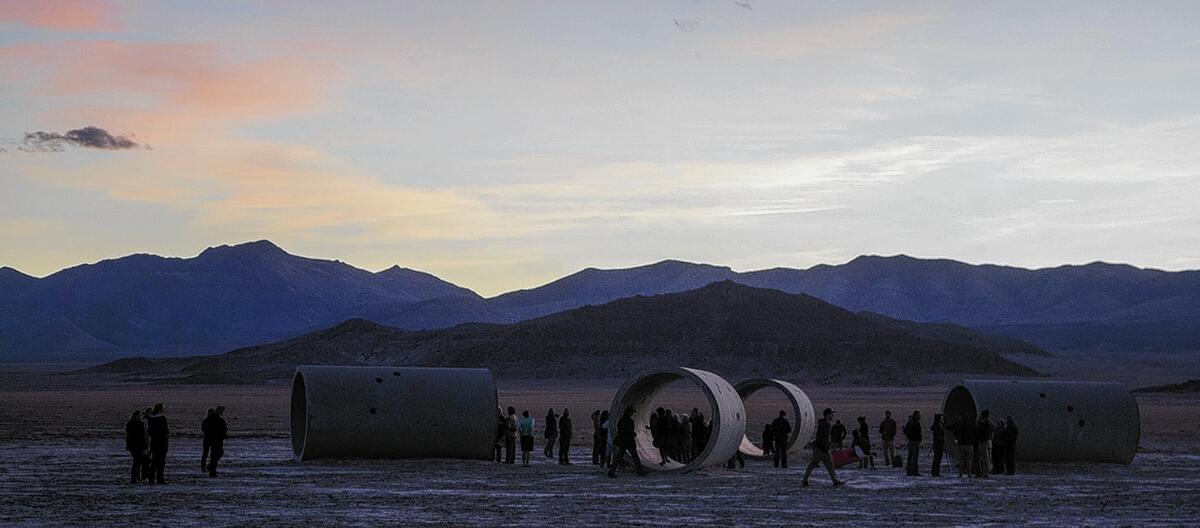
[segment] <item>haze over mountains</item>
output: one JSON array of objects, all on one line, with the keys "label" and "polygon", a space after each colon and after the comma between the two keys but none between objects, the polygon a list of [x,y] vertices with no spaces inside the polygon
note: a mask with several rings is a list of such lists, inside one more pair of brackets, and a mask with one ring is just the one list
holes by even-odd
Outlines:
[{"label": "haze over mountains", "polygon": [[790,294],[723,281],[686,292],[620,299],[603,305],[578,308],[523,322],[506,325],[468,324],[437,331],[404,331],[360,319],[278,343],[247,348],[216,356],[164,359],[127,359],[90,369],[141,380],[192,383],[255,383],[289,378],[298,364],[390,365],[488,367],[501,376],[521,378],[608,378],[628,375],[653,365],[682,364],[729,374],[767,374],[826,381],[905,384],[932,373],[965,373],[1003,375],[1037,375],[1034,371],[1005,359],[996,351],[1005,347],[1006,338],[991,338],[965,329],[906,322],[899,326],[889,319],[853,313],[806,295]]},{"label": "haze over mountains", "polygon": [[0,267],[0,360],[99,360],[128,355],[211,354],[300,335],[356,317],[403,329],[438,329],[466,322],[511,323],[632,296],[682,292],[724,280],[791,293],[805,293],[851,311],[871,311],[901,320],[950,323],[1024,339],[1052,351],[1121,352],[1200,350],[1200,271],[1169,272],[1102,263],[1034,270],[907,257],[863,256],[841,265],[820,265],[804,270],[783,268],[739,273],[725,267],[668,260],[635,268],[612,270],[586,269],[537,288],[486,298],[425,273],[396,267],[375,274],[340,262],[293,256],[267,241],[212,248],[188,259],[136,255],[70,268],[40,279]]}]

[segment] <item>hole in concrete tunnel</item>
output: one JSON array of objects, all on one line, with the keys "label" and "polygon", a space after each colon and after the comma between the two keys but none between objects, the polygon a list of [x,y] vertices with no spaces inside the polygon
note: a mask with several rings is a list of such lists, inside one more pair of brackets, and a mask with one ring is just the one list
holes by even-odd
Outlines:
[{"label": "hole in concrete tunnel", "polygon": [[713,411],[702,389],[693,382],[683,379],[678,379],[667,384],[652,399],[650,408],[656,411],[661,407],[665,412],[655,420],[655,427],[645,433],[650,435],[659,451],[663,455],[670,461],[686,464],[703,453],[708,443],[708,436],[712,430]]},{"label": "hole in concrete tunnel", "polygon": [[1066,409],[1068,413],[1073,413],[1074,409],[1075,408],[1071,405],[1067,405]]},{"label": "hole in concrete tunnel", "polygon": [[398,377],[402,374],[398,371],[394,371],[392,375]]},{"label": "hole in concrete tunnel", "polygon": [[1047,397],[1047,395],[1043,392],[1044,393],[1039,393],[1039,397],[1042,399],[1048,398]]},{"label": "hole in concrete tunnel", "polygon": [[[787,413],[785,417],[794,430],[797,426],[795,414],[792,403],[782,391],[772,385],[757,390],[751,393],[742,400],[746,411],[746,436],[754,446],[765,452],[767,451],[766,426],[778,417],[781,410]],[[797,440],[797,446],[807,443],[808,439]]]},{"label": "hole in concrete tunnel", "polygon": [[376,378],[376,382],[382,384],[383,382],[383,378]]},{"label": "hole in concrete tunnel", "polygon": [[377,409],[373,407],[369,409],[369,413],[373,415],[375,415],[377,411]]},{"label": "hole in concrete tunnel", "polygon": [[944,406],[944,419],[948,424],[952,424],[960,415],[964,415],[969,419],[974,420],[976,416],[976,403],[970,392],[965,386],[958,385],[948,393]]},{"label": "hole in concrete tunnel", "polygon": [[1086,425],[1085,420],[1080,419],[1078,423],[1078,426],[1082,428],[1083,427]]},{"label": "hole in concrete tunnel", "polygon": [[302,455],[307,434],[306,397],[306,389],[303,375],[297,373],[294,378],[291,396],[291,410],[290,414],[292,447],[295,455],[298,457]]}]

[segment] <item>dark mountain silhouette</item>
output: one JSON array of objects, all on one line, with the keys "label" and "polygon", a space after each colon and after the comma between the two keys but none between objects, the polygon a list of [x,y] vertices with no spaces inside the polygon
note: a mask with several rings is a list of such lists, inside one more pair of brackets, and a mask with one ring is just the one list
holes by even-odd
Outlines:
[{"label": "dark mountain silhouette", "polygon": [[1200,392],[1200,379],[1194,379],[1179,383],[1139,388],[1132,391],[1135,393],[1193,393]]},{"label": "dark mountain silhouette", "polygon": [[283,342],[238,350],[220,355],[156,360],[136,359],[95,367],[92,372],[120,372],[132,379],[195,383],[258,382],[289,377],[296,365],[305,363],[486,367],[502,376],[524,378],[590,378],[623,376],[652,365],[673,364],[691,365],[729,374],[760,374],[785,375],[828,382],[915,383],[927,374],[958,373],[1001,375],[1037,375],[1034,371],[1011,362],[989,348],[926,337],[901,328],[922,326],[855,314],[806,295],[796,295],[723,281],[682,293],[632,297],[597,306],[579,308],[528,321],[506,325],[469,324],[438,331],[405,331],[358,319]]},{"label": "dark mountain silhouette", "polygon": [[1103,263],[1032,270],[1019,268],[897,256],[863,256],[841,265],[819,265],[805,270],[780,268],[740,273],[724,267],[669,260],[645,266],[612,270],[586,269],[536,288],[516,291],[486,299],[425,273],[394,267],[375,274],[339,262],[295,257],[266,241],[210,249],[191,259],[136,255],[67,269],[39,280],[8,268],[0,268],[0,360],[93,359],[133,354],[153,355],[221,352],[234,347],[282,339],[356,317],[407,330],[439,329],[469,322],[507,324],[628,297],[678,292],[725,280],[792,293],[804,293],[855,312],[871,312],[899,320],[956,325],[1026,341],[1052,351],[1125,353],[1200,350],[1200,271],[1169,272]]},{"label": "dark mountain silhouette", "polygon": [[41,279],[27,280],[6,275],[0,281],[18,281],[24,289],[6,295],[0,305],[0,359],[35,358],[41,360],[85,358],[142,351],[152,354],[207,353],[284,338],[342,321],[367,305],[404,304],[445,296],[477,297],[474,293],[420,272],[397,267],[375,274],[339,262],[292,256],[268,241],[210,248],[191,259],[167,258],[151,255],[137,255],[69,268]]}]

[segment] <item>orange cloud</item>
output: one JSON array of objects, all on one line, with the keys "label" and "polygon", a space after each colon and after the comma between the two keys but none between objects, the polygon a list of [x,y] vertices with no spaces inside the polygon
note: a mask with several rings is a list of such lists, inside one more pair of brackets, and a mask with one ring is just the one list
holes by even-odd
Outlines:
[{"label": "orange cloud", "polygon": [[79,99],[85,102],[57,110],[73,120],[85,119],[124,131],[133,130],[160,143],[193,131],[198,126],[301,114],[310,111],[320,100],[335,72],[317,57],[280,55],[237,59],[227,56],[219,46],[210,44],[164,43],[130,43],[106,41],[78,41],[47,44],[26,44],[0,48],[0,56],[8,61],[23,61],[30,67],[24,71],[40,72],[30,95]]},{"label": "orange cloud", "polygon": [[106,0],[0,0],[0,22],[10,22],[43,29],[66,31],[110,30],[117,28],[114,17],[118,8]]}]

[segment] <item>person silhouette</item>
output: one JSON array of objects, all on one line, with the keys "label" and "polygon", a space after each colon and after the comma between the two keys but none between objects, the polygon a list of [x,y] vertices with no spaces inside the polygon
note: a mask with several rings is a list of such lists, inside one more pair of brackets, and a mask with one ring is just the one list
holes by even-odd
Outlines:
[{"label": "person silhouette", "polygon": [[150,440],[151,462],[151,481],[158,484],[167,484],[164,475],[166,459],[169,446],[169,437],[170,431],[166,413],[162,403],[157,403],[147,418],[147,428]]}]

